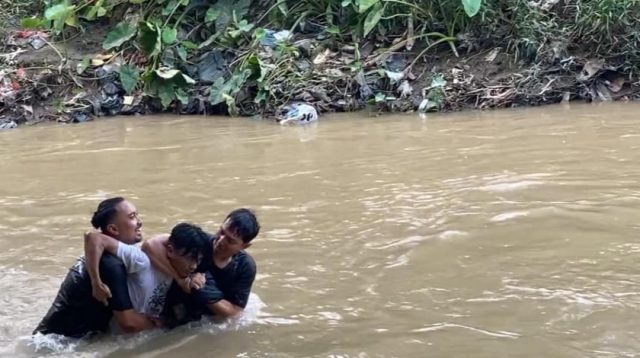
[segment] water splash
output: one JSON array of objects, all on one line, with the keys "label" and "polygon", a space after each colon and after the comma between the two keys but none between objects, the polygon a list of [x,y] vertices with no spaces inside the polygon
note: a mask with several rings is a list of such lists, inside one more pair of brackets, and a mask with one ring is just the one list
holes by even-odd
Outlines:
[{"label": "water splash", "polygon": [[215,321],[208,317],[203,317],[200,321],[192,322],[173,331],[165,331],[160,329],[142,332],[138,334],[127,336],[116,336],[104,335],[86,339],[76,339],[54,334],[45,335],[38,333],[34,335],[20,337],[16,343],[11,356],[23,355],[28,356],[34,355],[52,357],[62,356],[67,357],[93,357],[108,354],[120,349],[133,349],[150,341],[161,337],[165,335],[188,331],[205,332],[209,334],[217,334],[230,331],[240,331],[256,323],[263,322],[258,318],[268,313],[262,313],[262,309],[266,306],[257,294],[251,292],[246,308],[238,318],[225,320],[221,322]]}]

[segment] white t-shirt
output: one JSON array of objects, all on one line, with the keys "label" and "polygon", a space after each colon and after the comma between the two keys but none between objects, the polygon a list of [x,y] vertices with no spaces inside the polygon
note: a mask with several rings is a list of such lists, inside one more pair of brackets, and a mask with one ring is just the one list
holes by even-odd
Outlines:
[{"label": "white t-shirt", "polygon": [[172,282],[172,278],[152,266],[150,260],[140,247],[135,245],[129,245],[122,243],[118,243],[117,255],[123,262],[128,273],[127,281],[129,294],[134,310],[140,313],[154,317],[158,317],[163,309],[167,292]]}]

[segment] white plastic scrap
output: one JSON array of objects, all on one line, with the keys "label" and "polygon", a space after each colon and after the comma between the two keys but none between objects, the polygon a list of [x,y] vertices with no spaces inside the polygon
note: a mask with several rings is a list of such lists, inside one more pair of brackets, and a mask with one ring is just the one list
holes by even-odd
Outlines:
[{"label": "white plastic scrap", "polygon": [[294,103],[289,105],[285,106],[281,109],[281,114],[277,118],[281,125],[290,124],[304,124],[317,121],[318,119],[318,114],[316,109],[312,106],[308,104],[302,103]]}]

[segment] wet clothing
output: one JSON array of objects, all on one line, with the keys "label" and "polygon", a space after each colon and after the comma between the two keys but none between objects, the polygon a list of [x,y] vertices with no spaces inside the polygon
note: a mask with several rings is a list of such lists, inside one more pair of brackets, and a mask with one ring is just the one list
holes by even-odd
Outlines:
[{"label": "wet clothing", "polygon": [[[251,256],[244,251],[241,251],[232,257],[231,261],[222,269],[217,267],[212,260],[214,252],[210,251],[205,254],[202,262],[195,272],[205,273],[207,283],[201,290],[192,290],[191,294],[185,293],[178,285],[174,283],[168,293],[163,317],[170,328],[195,320],[199,320],[203,314],[211,314],[207,306],[223,299],[245,309],[257,271],[255,262]],[[212,248],[216,237],[212,236],[208,248]]]},{"label": "wet clothing", "polygon": [[127,283],[129,295],[134,308],[136,312],[155,317],[159,317],[164,307],[166,294],[172,282],[172,277],[159,270],[152,267],[149,257],[143,252],[139,246],[133,245],[129,245],[119,242],[117,249],[117,257],[121,259],[129,274]]},{"label": "wet clothing", "polygon": [[40,332],[44,334],[54,333],[70,337],[79,338],[94,332],[103,332],[107,330],[112,316],[112,311],[124,311],[134,308],[128,294],[127,279],[127,272],[122,261],[115,256],[104,252],[99,264],[99,270],[102,280],[110,289],[112,296],[108,301],[108,307],[93,298],[91,281],[86,266],[84,257],[80,258],[71,268],[63,281],[50,309],[34,331],[33,334]]}]

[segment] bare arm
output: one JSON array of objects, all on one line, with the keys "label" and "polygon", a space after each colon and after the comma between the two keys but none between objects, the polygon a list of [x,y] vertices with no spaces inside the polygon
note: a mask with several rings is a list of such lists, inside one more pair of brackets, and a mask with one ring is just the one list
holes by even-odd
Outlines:
[{"label": "bare arm", "polygon": [[111,297],[111,294],[108,287],[102,282],[99,271],[99,263],[105,249],[112,254],[117,254],[118,241],[104,234],[95,231],[91,231],[84,234],[84,246],[87,270],[91,280],[94,297],[100,301],[107,305],[107,299]]},{"label": "bare arm", "polygon": [[224,319],[229,318],[235,318],[243,312],[243,308],[239,307],[224,299],[220,300],[215,303],[206,304],[211,313]]},{"label": "bare arm", "polygon": [[[231,318],[236,317],[242,313],[249,299],[252,285],[255,279],[257,270],[254,260],[249,255],[239,256],[238,276],[235,277],[232,287],[228,289],[220,300],[211,300],[207,305],[208,309],[215,315],[225,318]],[[211,286],[218,286],[211,277],[207,283]],[[215,293],[214,290],[209,292]]]},{"label": "bare arm", "polygon": [[153,266],[173,278],[184,291],[188,293],[190,292],[191,287],[198,288],[204,284],[204,276],[199,275],[197,281],[192,283],[191,278],[184,278],[179,276],[179,275],[170,263],[167,257],[166,244],[169,238],[169,234],[159,234],[145,241],[142,245],[142,251],[147,254]]},{"label": "bare arm", "polygon": [[141,331],[155,328],[157,324],[146,316],[136,312],[132,309],[121,311],[113,311],[114,316],[119,326],[124,333],[136,333]]},{"label": "bare arm", "polygon": [[169,238],[169,234],[160,234],[153,237],[143,243],[141,248],[143,252],[147,254],[153,266],[171,277],[175,280],[181,279],[170,263],[167,257],[166,244]]}]

